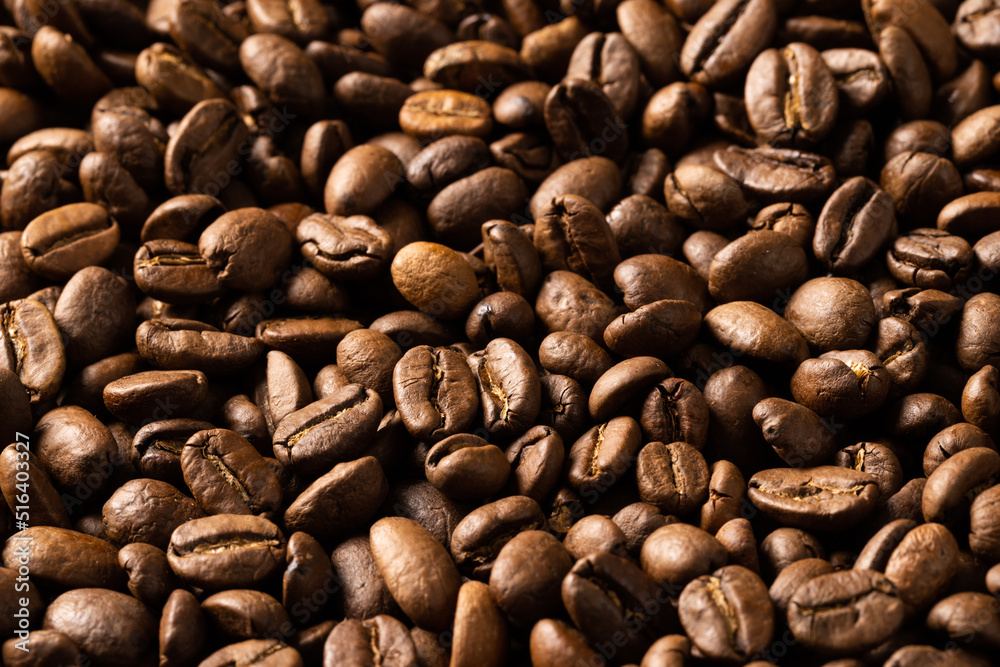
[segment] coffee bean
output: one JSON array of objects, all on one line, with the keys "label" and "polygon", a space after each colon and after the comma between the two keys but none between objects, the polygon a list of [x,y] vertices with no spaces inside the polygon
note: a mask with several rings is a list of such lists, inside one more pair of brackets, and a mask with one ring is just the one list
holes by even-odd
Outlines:
[{"label": "coffee bean", "polygon": [[214,429],[198,432],[185,444],[181,454],[181,464],[185,482],[200,506],[209,514],[248,514],[267,515],[277,510],[281,500],[281,492],[278,479],[250,443],[235,433],[224,429]]},{"label": "coffee bean", "polygon": [[429,629],[442,629],[452,622],[460,586],[458,572],[444,547],[416,522],[398,516],[378,520],[370,529],[372,552],[388,588],[404,612],[420,626]]},{"label": "coffee bean", "polygon": [[155,319],[143,322],[136,331],[136,343],[142,358],[158,368],[170,370],[193,368],[210,375],[231,373],[250,365],[264,353],[264,347],[260,340],[222,332],[209,325],[193,320]]},{"label": "coffee bean", "polygon": [[488,580],[494,563],[501,550],[517,535],[525,531],[542,530],[546,525],[546,518],[537,502],[524,496],[511,496],[482,506],[468,514],[456,527],[452,535],[450,547],[452,556],[457,566],[477,579]]},{"label": "coffee bean", "polygon": [[872,182],[862,177],[856,177],[847,181],[831,195],[817,220],[816,232],[813,242],[813,249],[817,257],[828,269],[840,273],[847,273],[855,270],[867,262],[887,239],[894,221],[891,197]]},{"label": "coffee bean", "polygon": [[854,569],[821,575],[806,582],[796,591],[788,605],[789,625],[796,639],[815,649],[841,653],[853,650],[857,647],[872,648],[888,638],[902,625],[904,609],[896,588],[884,575],[870,570]]},{"label": "coffee bean", "polygon": [[49,310],[39,302],[31,299],[9,301],[0,306],[0,320],[4,324],[0,334],[0,343],[3,351],[1,368],[16,377],[30,404],[43,403],[54,397],[66,371],[65,351],[60,332]]},{"label": "coffee bean", "polygon": [[110,218],[103,207],[87,203],[76,203],[49,210],[32,220],[24,230],[21,239],[21,247],[24,260],[32,271],[51,280],[64,280],[69,278],[78,270],[103,263],[109,259],[120,238],[120,232],[117,222]]},{"label": "coffee bean", "polygon": [[95,588],[82,588],[63,593],[52,601],[46,611],[43,623],[45,628],[63,633],[88,656],[107,664],[121,666],[132,664],[143,657],[154,640],[156,624],[154,616],[141,602],[121,593]]},{"label": "coffee bean", "polygon": [[748,483],[748,497],[759,509],[786,526],[814,529],[840,530],[854,525],[870,513],[878,500],[878,489],[875,478],[867,473],[851,469],[831,466],[819,466],[813,468],[764,470],[753,476]]},{"label": "coffee bean", "polygon": [[828,195],[835,187],[834,170],[829,160],[819,155],[790,149],[769,148],[746,149],[731,145],[725,150],[714,151],[714,164],[746,190],[767,203],[783,202],[808,203]]},{"label": "coffee bean", "polygon": [[349,384],[327,397],[289,414],[277,425],[273,437],[275,459],[305,472],[318,466],[322,469],[338,462],[351,460],[362,449],[366,442],[376,431],[382,410],[382,404],[377,393],[356,384]]},{"label": "coffee bean", "polygon": [[104,387],[104,402],[109,412],[118,418],[130,423],[143,425],[154,420],[158,410],[164,404],[173,406],[169,416],[178,417],[188,415],[201,405],[207,396],[208,380],[201,371],[145,371],[145,372],[129,375],[109,383]]},{"label": "coffee bean", "polygon": [[318,68],[292,40],[276,34],[263,33],[249,36],[239,45],[239,61],[247,74],[275,106],[287,115],[296,114],[315,116],[321,114],[324,100],[319,93],[323,87],[323,78]]},{"label": "coffee bean", "polygon": [[583,276],[599,286],[607,286],[611,281],[611,274],[619,260],[616,243],[610,228],[601,211],[583,197],[566,195],[553,199],[545,209],[541,217],[536,220],[534,242],[543,266],[546,270],[570,270]]},{"label": "coffee bean", "polygon": [[320,538],[346,533],[367,522],[384,499],[389,488],[381,467],[373,457],[364,457],[357,460],[338,464],[330,471],[315,481],[289,505],[284,514],[284,521],[289,530],[301,530]]},{"label": "coffee bean", "polygon": [[807,147],[821,141],[833,128],[838,113],[838,99],[834,76],[817,50],[805,43],[795,42],[781,49],[768,49],[757,56],[746,75],[746,98],[748,117],[758,136],[762,141],[775,146],[794,146]]},{"label": "coffee bean", "polygon": [[440,441],[428,451],[425,463],[425,473],[428,480],[448,498],[458,501],[480,499],[493,495],[505,485],[510,473],[510,465],[500,449],[477,436],[470,434],[457,434]]},{"label": "coffee bean", "polygon": [[758,575],[740,565],[729,565],[692,581],[682,591],[678,606],[681,623],[695,647],[705,655],[717,660],[743,660],[761,650],[770,643],[774,629],[773,609],[763,582]]},{"label": "coffee bean", "polygon": [[715,5],[700,17],[682,47],[680,65],[685,74],[695,82],[712,87],[721,87],[745,71],[760,51],[770,42],[776,28],[776,15],[773,3],[764,1],[729,0],[723,3]]},{"label": "coffee bean", "polygon": [[188,521],[175,529],[171,536],[167,554],[171,567],[181,580],[208,590],[249,587],[259,584],[278,571],[285,556],[286,540],[276,525],[266,519],[254,516],[220,514]]},{"label": "coffee bean", "polygon": [[[51,526],[34,526],[14,534],[30,544],[28,554],[32,561],[35,580],[64,589],[72,588],[124,590],[126,577],[118,562],[118,550],[106,541],[72,530]],[[24,558],[24,551],[18,552],[19,542],[11,537],[5,542],[2,554],[3,567],[17,570],[19,557]]]}]

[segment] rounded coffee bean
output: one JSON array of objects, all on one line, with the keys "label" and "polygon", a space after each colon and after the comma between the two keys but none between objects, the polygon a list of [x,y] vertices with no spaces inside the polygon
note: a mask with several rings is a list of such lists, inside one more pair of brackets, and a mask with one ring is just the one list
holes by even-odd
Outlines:
[{"label": "rounded coffee bean", "polygon": [[639,452],[636,464],[636,473],[640,497],[643,501],[654,505],[667,514],[686,515],[705,502],[708,497],[709,487],[708,467],[702,454],[686,442],[651,442],[643,447]]},{"label": "rounded coffee bean", "polygon": [[418,308],[436,316],[451,319],[464,315],[476,301],[478,285],[473,269],[459,253],[445,246],[436,243],[419,242],[409,244],[398,252],[392,262],[391,269],[393,283],[408,301]]},{"label": "rounded coffee bean", "polygon": [[678,605],[680,620],[693,645],[704,655],[716,660],[744,660],[760,651],[770,643],[774,629],[774,613],[765,585],[757,574],[739,565],[730,565],[691,581],[681,593]]},{"label": "rounded coffee bean", "polygon": [[440,441],[428,451],[425,466],[427,479],[446,496],[454,500],[474,500],[492,496],[506,484],[510,471],[510,466],[503,452],[496,446],[472,434],[457,434]]},{"label": "rounded coffee bean", "polygon": [[46,610],[43,625],[45,629],[61,632],[71,639],[73,643],[94,660],[117,667],[125,667],[141,660],[155,640],[156,632],[155,618],[143,604],[131,597],[117,592],[96,588],[85,587],[65,592],[53,600]]},{"label": "rounded coffee bean", "polygon": [[457,602],[460,584],[458,571],[444,547],[416,522],[399,517],[390,517],[378,520],[370,529],[372,553],[390,591],[402,610],[420,627],[435,631],[451,626]]},{"label": "rounded coffee bean", "polygon": [[876,479],[867,473],[851,469],[832,466],[820,466],[811,468],[765,470],[754,475],[748,482],[748,496],[756,507],[785,526],[836,531],[849,528],[865,518],[874,509],[879,497]]},{"label": "rounded coffee bean", "polygon": [[818,576],[806,582],[796,591],[788,605],[788,621],[795,638],[814,650],[842,653],[872,648],[893,635],[903,623],[904,606],[898,595],[897,589],[887,577],[871,570],[853,569]]},{"label": "rounded coffee bean", "polygon": [[272,522],[257,516],[220,514],[188,521],[179,526],[171,535],[167,555],[171,568],[183,582],[209,590],[255,587],[279,571],[285,560],[286,541],[280,529]]}]

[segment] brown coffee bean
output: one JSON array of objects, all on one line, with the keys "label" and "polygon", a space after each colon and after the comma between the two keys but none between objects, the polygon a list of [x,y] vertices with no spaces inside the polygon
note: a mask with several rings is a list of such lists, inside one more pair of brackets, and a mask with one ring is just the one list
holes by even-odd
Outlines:
[{"label": "brown coffee bean", "polygon": [[698,578],[688,584],[681,593],[678,608],[681,623],[695,647],[705,655],[718,660],[743,660],[765,648],[771,640],[774,626],[773,610],[766,588],[758,575],[740,565],[730,565]]},{"label": "brown coffee bean", "polygon": [[[49,310],[40,302],[30,299],[21,299],[0,305],[0,319],[3,323],[3,328],[0,332],[1,368],[15,376],[22,391],[27,393],[28,402],[33,405],[49,401],[58,391],[66,371],[66,357],[61,334]],[[6,390],[13,393],[16,388],[10,387]]]},{"label": "brown coffee bean", "polygon": [[718,342],[752,358],[787,365],[797,365],[808,357],[808,344],[798,331],[772,310],[753,302],[738,301],[715,307],[704,316],[703,325],[711,338]]},{"label": "brown coffee bean", "polygon": [[838,97],[834,76],[817,50],[805,43],[795,42],[780,50],[772,48],[762,52],[753,62],[747,74],[745,91],[748,117],[758,136],[762,141],[775,146],[794,146],[807,147],[822,141],[833,128],[838,113]]},{"label": "brown coffee bean", "polygon": [[460,585],[458,572],[445,548],[416,522],[398,517],[391,517],[378,520],[370,529],[372,553],[390,591],[404,612],[422,628],[438,630],[449,626],[452,622]]},{"label": "brown coffee bean", "polygon": [[766,440],[784,461],[796,467],[819,465],[829,460],[835,449],[834,432],[830,425],[809,408],[794,402],[778,398],[767,398],[755,405],[753,409],[753,419],[761,429]]},{"label": "brown coffee bean", "polygon": [[288,530],[302,531],[321,539],[348,533],[366,524],[388,493],[388,484],[377,460],[369,456],[352,461],[338,464],[314,482],[288,506],[284,514],[284,523]]},{"label": "brown coffee bean", "polygon": [[776,27],[776,15],[774,3],[766,1],[743,2],[739,0],[730,0],[713,6],[697,22],[682,46],[680,64],[683,72],[695,82],[711,87],[722,87],[747,70],[755,56],[772,40]]},{"label": "brown coffee bean", "polygon": [[786,292],[803,282],[808,275],[808,269],[805,251],[790,237],[779,232],[762,231],[742,236],[719,251],[712,260],[709,271],[709,292],[718,303],[734,301],[757,301],[769,305]]},{"label": "brown coffee bean", "polygon": [[[3,566],[16,571],[19,565],[18,559],[26,556],[31,559],[33,580],[62,589],[76,588],[125,590],[126,574],[118,564],[118,550],[106,541],[72,530],[51,526],[35,526],[14,533],[23,540],[7,539],[1,555]],[[24,548],[23,543],[28,543],[28,548]]]},{"label": "brown coffee bean", "polygon": [[209,375],[223,375],[247,367],[264,353],[264,345],[257,339],[221,332],[207,324],[191,320],[154,319],[144,321],[136,331],[136,342],[140,356],[154,366],[166,370],[197,369]]},{"label": "brown coffee bean", "polygon": [[433,90],[414,94],[406,100],[399,113],[399,123],[405,132],[421,140],[425,140],[450,135],[463,135],[484,138],[489,135],[493,124],[492,113],[488,103],[474,95],[456,90]]},{"label": "brown coffee bean", "polygon": [[591,496],[600,495],[625,477],[631,467],[641,444],[641,434],[638,424],[630,417],[617,417],[607,422],[591,428],[573,444],[567,455],[568,467],[568,479],[572,487]]},{"label": "brown coffee bean", "polygon": [[120,238],[120,232],[117,222],[110,218],[103,207],[87,203],[76,203],[49,210],[32,220],[25,229],[21,237],[21,246],[24,260],[32,271],[52,280],[65,280],[81,269],[103,263],[109,259]]},{"label": "brown coffee bean", "polygon": [[208,384],[206,376],[201,371],[145,371],[110,382],[105,386],[103,394],[105,406],[116,417],[130,423],[143,425],[163,417],[156,412],[164,405],[170,405],[169,415],[177,417],[189,415],[201,405],[207,396]]},{"label": "brown coffee bean", "polygon": [[569,270],[579,274],[599,286],[609,286],[614,268],[620,260],[612,231],[601,211],[584,198],[576,195],[566,195],[553,198],[535,224],[534,243],[544,268],[549,271]]},{"label": "brown coffee bean", "polygon": [[842,530],[856,524],[873,510],[878,499],[878,489],[875,478],[865,472],[831,466],[820,466],[812,468],[764,470],[754,475],[748,482],[748,496],[757,507],[786,526],[810,529]]},{"label": "brown coffee bean", "polygon": [[382,414],[382,403],[376,392],[356,384],[349,384],[326,398],[314,402],[282,419],[275,429],[273,440],[275,458],[305,473],[326,468],[333,464],[355,458],[375,433]]},{"label": "brown coffee bean", "polygon": [[510,473],[510,465],[500,449],[477,436],[469,434],[457,434],[440,441],[428,451],[425,463],[425,473],[428,480],[447,497],[457,501],[481,499],[493,495],[505,486]]},{"label": "brown coffee bean", "polygon": [[451,319],[464,315],[477,299],[476,293],[478,286],[473,269],[459,253],[445,246],[436,243],[418,242],[407,245],[397,253],[390,267],[393,283],[409,302],[433,315]]},{"label": "brown coffee bean", "polygon": [[49,25],[42,25],[32,40],[31,53],[33,65],[45,83],[58,95],[72,102],[87,104],[96,100],[112,88],[112,82],[97,66],[87,53],[84,46],[76,41],[72,35],[64,33]]},{"label": "brown coffee bean", "polygon": [[322,112],[324,99],[320,92],[323,88],[323,79],[319,69],[293,41],[286,37],[276,34],[265,33],[248,36],[239,46],[239,61],[243,69],[277,109],[284,114],[302,114],[308,116],[316,116]]},{"label": "brown coffee bean", "polygon": [[855,569],[829,573],[813,578],[806,582],[796,591],[788,605],[789,625],[796,639],[815,649],[842,653],[863,648],[872,648],[888,638],[903,624],[904,608],[896,588],[884,575],[870,570]]},{"label": "brown coffee bean", "polygon": [[[232,176],[229,169],[239,167],[240,148],[248,138],[248,130],[234,105],[223,99],[210,99],[198,103],[186,114],[167,144],[164,170],[167,188],[175,195],[192,193],[216,196],[228,185]],[[205,146],[210,146],[212,150],[204,151]]]},{"label": "brown coffee bean", "polygon": [[848,273],[859,268],[874,256],[881,245],[885,243],[894,224],[894,214],[890,196],[871,181],[862,177],[856,177],[847,181],[831,195],[817,220],[816,233],[813,242],[813,249],[817,257],[828,269],[840,273]]},{"label": "brown coffee bean", "polygon": [[279,570],[285,559],[286,540],[277,526],[266,519],[254,516],[221,514],[188,521],[178,527],[171,535],[167,556],[172,569],[182,581],[209,590],[213,590],[254,586],[264,581]]},{"label": "brown coffee bean", "polygon": [[277,478],[253,446],[234,432],[222,428],[197,432],[185,445],[181,453],[181,464],[185,482],[200,506],[209,514],[247,514],[268,515],[277,510],[281,500],[281,489]]},{"label": "brown coffee bean", "polygon": [[742,186],[747,191],[766,203],[786,202],[799,203],[808,203],[828,195],[835,187],[834,168],[828,159],[816,154],[789,149],[771,148],[764,147],[753,149],[731,146],[724,150],[714,151],[713,158],[716,166]]},{"label": "brown coffee bean", "polygon": [[127,482],[115,491],[103,507],[103,524],[109,540],[121,545],[136,542],[148,543],[161,549],[166,549],[173,531],[190,520],[203,517],[204,513],[191,498],[185,496],[170,484],[154,479],[138,479]]},{"label": "brown coffee bean", "polygon": [[134,664],[143,657],[154,642],[156,631],[155,617],[142,603],[127,595],[98,588],[82,588],[63,593],[52,601],[46,611],[43,623],[45,629],[62,632],[83,652],[96,661],[115,666]]},{"label": "brown coffee bean", "polygon": [[472,511],[456,526],[451,539],[450,550],[456,565],[463,571],[478,579],[489,580],[493,564],[503,547],[523,531],[543,530],[546,526],[546,518],[537,502],[524,496],[510,496],[482,506]]},{"label": "brown coffee bean", "polygon": [[654,505],[667,514],[687,515],[708,498],[708,469],[703,456],[693,447],[683,442],[650,442],[639,451],[636,468],[640,499]]}]

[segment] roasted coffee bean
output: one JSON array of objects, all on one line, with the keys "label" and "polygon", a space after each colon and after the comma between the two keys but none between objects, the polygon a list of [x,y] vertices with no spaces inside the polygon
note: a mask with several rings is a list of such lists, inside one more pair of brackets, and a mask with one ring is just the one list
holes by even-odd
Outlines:
[{"label": "roasted coffee bean", "polygon": [[198,321],[170,319],[154,319],[143,322],[136,331],[136,342],[140,356],[154,366],[167,370],[196,369],[210,375],[230,373],[250,365],[264,353],[264,346],[260,340],[222,332],[207,324]]},{"label": "roasted coffee bean", "polygon": [[365,524],[373,515],[386,496],[388,485],[381,467],[375,458],[368,456],[356,460],[338,464],[314,482],[289,505],[284,514],[284,522],[288,530],[303,531],[322,539],[347,533]]},{"label": "roasted coffee bean", "polygon": [[583,276],[600,287],[609,286],[614,267],[620,260],[612,231],[601,211],[583,197],[571,195],[553,198],[535,223],[534,243],[544,268],[550,271],[559,270],[570,270]]},{"label": "roasted coffee bean", "polygon": [[530,198],[529,210],[533,218],[539,217],[554,197],[569,194],[583,196],[602,211],[609,211],[618,200],[622,187],[622,175],[616,163],[603,156],[577,158],[561,166],[546,178]]},{"label": "roasted coffee bean", "polygon": [[281,501],[281,491],[278,479],[252,445],[234,432],[222,428],[197,432],[185,445],[181,453],[181,464],[185,482],[201,507],[209,514],[251,514],[264,515],[276,511]]},{"label": "roasted coffee bean", "polygon": [[170,416],[189,416],[207,397],[208,383],[206,376],[201,371],[147,371],[127,376],[109,383],[105,386],[103,394],[105,406],[116,417],[130,423],[143,425],[163,417],[156,412],[164,405],[171,405]]},{"label": "roasted coffee bean", "polygon": [[796,289],[789,300],[784,312],[785,318],[795,326],[811,346],[821,352],[843,349],[851,349],[863,346],[870,336],[876,324],[876,314],[871,295],[862,284],[848,278],[822,277],[812,279]]},{"label": "roasted coffee bean", "polygon": [[76,203],[49,210],[32,220],[21,235],[21,247],[24,260],[32,271],[51,280],[65,280],[82,268],[102,264],[110,258],[120,238],[120,232],[117,222],[111,218],[103,207],[87,203]]},{"label": "roasted coffee bean", "polygon": [[969,516],[968,508],[978,492],[993,485],[1000,470],[1000,457],[995,450],[984,447],[974,447],[957,452],[943,462],[929,474],[921,499],[921,505],[925,520],[942,523],[960,528],[965,526]]},{"label": "roasted coffee bean", "polygon": [[842,653],[855,650],[873,648],[893,635],[903,623],[904,606],[893,583],[882,574],[870,570],[852,569],[817,576],[804,583],[794,594],[788,605],[788,621],[795,638],[813,649]]},{"label": "roasted coffee bean", "polygon": [[372,553],[390,591],[404,612],[422,628],[439,630],[449,626],[453,619],[460,585],[458,572],[445,548],[416,522],[398,517],[391,517],[378,520],[370,529]]},{"label": "roasted coffee bean", "polygon": [[633,312],[622,315],[611,322],[604,331],[604,343],[615,353],[624,357],[647,356],[672,357],[684,350],[696,339],[701,322],[701,315],[695,305],[688,301],[676,300],[662,300],[641,306]]},{"label": "roasted coffee bean", "polygon": [[510,465],[503,453],[498,447],[477,436],[469,434],[457,434],[440,441],[428,451],[425,463],[426,478],[447,497],[456,501],[480,499],[492,496],[506,484],[510,471]]},{"label": "roasted coffee bean", "polygon": [[117,549],[106,541],[72,530],[51,526],[35,526],[14,533],[30,544],[28,548],[18,551],[19,541],[11,538],[5,542],[1,557],[4,568],[17,570],[19,556],[24,559],[26,550],[33,563],[34,580],[63,589],[77,588],[125,590],[126,575],[118,563]]},{"label": "roasted coffee bean", "polygon": [[599,495],[621,480],[628,472],[641,445],[641,434],[638,424],[631,417],[616,417],[589,430],[574,443],[568,453],[568,479],[573,488],[592,495]]},{"label": "roasted coffee bean", "polygon": [[471,512],[455,527],[450,546],[452,556],[457,566],[475,578],[483,580],[489,579],[494,562],[503,547],[518,534],[525,531],[542,530],[546,525],[546,518],[537,502],[524,496],[511,496],[482,506]]},{"label": "roasted coffee bean", "polygon": [[167,556],[172,569],[181,580],[208,590],[249,587],[259,584],[278,571],[285,558],[286,540],[277,526],[266,519],[254,516],[220,514],[189,521],[177,528],[171,536]]},{"label": "roasted coffee bean", "polygon": [[[14,375],[22,390],[32,405],[48,401],[57,393],[66,371],[66,356],[61,334],[55,321],[47,308],[39,302],[31,299],[9,301],[0,306],[0,321],[3,325],[0,335],[0,344],[2,348],[2,369]],[[9,387],[7,392],[15,392],[15,387]]]},{"label": "roasted coffee bean", "polygon": [[[636,657],[645,652],[652,637],[661,635],[671,624],[673,610],[656,604],[658,590],[654,581],[628,559],[605,552],[595,552],[578,561],[563,580],[562,589],[563,601],[571,617],[593,643],[603,645],[614,636],[619,636],[623,658]],[[633,625],[628,621],[641,609],[637,624]],[[649,612],[655,603],[656,612]]]},{"label": "roasted coffee bean", "polygon": [[829,160],[819,155],[790,149],[769,148],[746,149],[732,145],[725,150],[714,151],[714,161],[718,168],[737,182],[746,190],[766,203],[786,202],[797,203],[809,203],[827,195],[835,188],[834,169]]},{"label": "roasted coffee bean", "polygon": [[650,442],[639,451],[636,464],[636,472],[640,497],[643,501],[655,505],[666,514],[687,515],[708,498],[708,469],[703,456],[692,446],[684,442]]},{"label": "roasted coffee bean", "polygon": [[961,238],[936,229],[915,229],[907,235],[897,238],[887,257],[887,264],[890,271],[896,279],[905,284],[928,289],[948,290],[964,281],[971,269],[972,249],[968,242]]},{"label": "roasted coffee bean", "polygon": [[406,627],[397,619],[383,614],[364,620],[349,619],[337,624],[329,634],[323,646],[323,665],[356,664],[366,659],[370,662],[385,660],[384,664],[392,665],[415,664],[415,648]]},{"label": "roasted coffee bean", "polygon": [[784,461],[795,467],[805,467],[822,464],[829,460],[835,449],[834,431],[830,425],[810,409],[797,403],[779,398],[767,398],[753,406],[753,419],[761,429],[764,437]]},{"label": "roasted coffee bean", "polygon": [[[408,301],[429,314],[450,319],[465,314],[476,300],[477,283],[473,269],[461,255],[448,247],[436,243],[419,242],[409,244],[398,252],[391,263],[392,282]],[[429,272],[434,267],[447,267],[445,273]]]},{"label": "roasted coffee bean", "polygon": [[754,302],[736,301],[716,307],[706,314],[703,321],[703,327],[710,338],[754,359],[787,365],[796,365],[808,358],[808,343],[792,325],[769,309]]},{"label": "roasted coffee bean", "polygon": [[619,163],[624,157],[628,147],[628,140],[624,123],[616,107],[600,85],[588,79],[568,78],[554,87],[547,96],[544,109],[545,123],[556,149],[567,162],[583,157],[602,155]]},{"label": "roasted coffee bean", "polygon": [[718,251],[713,258],[709,270],[709,292],[718,303],[734,301],[756,301],[768,304],[775,299],[775,295],[786,292],[804,281],[808,274],[806,252],[787,235],[770,231],[761,231],[743,236]]},{"label": "roasted coffee bean", "polygon": [[[399,609],[388,590],[381,573],[373,558],[368,536],[359,536],[346,539],[333,549],[331,560],[334,576],[339,578],[341,588],[336,597],[342,604],[346,618],[362,620],[381,614],[398,614]],[[316,588],[308,591],[310,597],[315,595]]]},{"label": "roasted coffee bean", "polygon": [[791,390],[796,401],[822,416],[840,419],[853,419],[867,414],[878,408],[888,395],[891,379],[888,372],[876,355],[865,350],[829,351],[814,359],[806,359],[792,375]]},{"label": "roasted coffee bean", "polygon": [[621,407],[664,378],[670,377],[672,373],[665,363],[653,357],[635,357],[621,362],[607,370],[596,382],[589,398],[589,410],[592,418],[598,420],[612,417]]},{"label": "roasted coffee bean", "polygon": [[635,50],[646,78],[657,88],[676,80],[679,74],[676,56],[681,46],[683,38],[680,28],[674,15],[656,3],[645,0],[625,0],[616,7],[616,18],[625,38]]},{"label": "roasted coffee bean", "polygon": [[563,545],[552,535],[543,531],[527,530],[516,534],[501,548],[491,571],[489,585],[498,604],[512,624],[519,627],[529,626],[558,608],[561,582],[573,565],[573,559]]},{"label": "roasted coffee bean", "polygon": [[327,397],[314,402],[286,416],[276,427],[273,438],[274,456],[281,462],[307,474],[311,471],[323,470],[338,462],[352,460],[368,444],[367,440],[375,434],[382,412],[382,403],[376,392],[356,384],[349,384]]},{"label": "roasted coffee bean", "polygon": [[668,175],[664,185],[664,191],[668,209],[680,220],[699,229],[719,231],[735,227],[743,218],[746,212],[746,204],[738,183],[728,175],[710,167],[692,165],[678,167],[672,174]]},{"label": "roasted coffee bean", "polygon": [[531,630],[530,645],[531,664],[540,667],[554,667],[568,661],[572,664],[597,664],[602,658],[590,646],[585,636],[573,627],[560,620],[547,618],[537,622]]},{"label": "roasted coffee bean", "polygon": [[777,146],[794,146],[807,147],[822,141],[833,128],[838,113],[838,97],[834,76],[817,50],[805,43],[795,42],[779,50],[770,48],[757,56],[746,76],[746,101],[749,120],[761,141]]},{"label": "roasted coffee bean", "polygon": [[1000,374],[994,366],[987,365],[971,376],[963,391],[961,406],[963,417],[970,423],[991,434],[1000,434],[1000,405],[998,405],[997,384],[1000,379]]},{"label": "roasted coffee bean", "polygon": [[900,490],[904,482],[903,469],[898,457],[889,447],[878,443],[866,442],[861,442],[838,451],[834,459],[835,464],[846,468],[850,468],[871,474],[876,480],[879,490],[879,496],[883,501],[888,499]]},{"label": "roasted coffee bean", "polygon": [[666,378],[654,385],[646,396],[640,412],[640,423],[644,437],[650,440],[657,440],[667,443],[682,441],[697,449],[701,449],[706,441],[709,425],[709,407],[700,390],[692,383],[679,378]]},{"label": "roasted coffee bean", "polygon": [[872,257],[887,239],[894,222],[894,215],[890,196],[871,181],[860,176],[847,181],[831,195],[817,221],[816,234],[813,241],[813,248],[818,259],[831,270],[840,273],[847,273],[858,269]]},{"label": "roasted coffee bean", "polygon": [[484,426],[492,434],[503,436],[516,436],[527,430],[539,412],[540,406],[540,387],[536,368],[524,349],[514,341],[504,338],[497,338],[489,342],[484,350],[469,357],[469,363],[478,381]]},{"label": "roasted coffee bean", "polygon": [[44,628],[63,633],[83,652],[95,660],[111,665],[122,665],[133,664],[144,656],[153,642],[156,632],[155,617],[141,602],[121,593],[97,588],[83,588],[63,593],[53,600],[46,610],[44,620]]},{"label": "roasted coffee bean", "polygon": [[680,57],[680,65],[685,74],[695,82],[711,87],[721,87],[730,82],[746,70],[757,55],[771,40],[775,32],[777,20],[774,4],[768,1],[728,0],[711,7],[697,22],[683,45]]},{"label": "roasted coffee bean", "polygon": [[185,496],[170,484],[154,479],[137,479],[127,482],[113,493],[103,507],[103,524],[108,538],[117,544],[123,545],[134,542],[145,542],[162,549],[167,549],[173,530],[193,519],[203,517],[204,513],[191,498]]},{"label": "roasted coffee bean", "polygon": [[786,526],[811,529],[841,530],[856,524],[872,511],[879,498],[876,479],[867,473],[850,469],[831,466],[820,466],[812,468],[764,470],[753,476],[748,483],[748,497],[759,509]]},{"label": "roasted coffee bean", "polygon": [[292,250],[292,236],[278,218],[260,208],[241,208],[221,215],[201,233],[198,243],[199,250],[211,269],[215,270],[219,282],[228,287],[249,292],[264,290],[276,282],[288,264]]},{"label": "roasted coffee bean", "polygon": [[685,586],[679,599],[678,608],[681,623],[696,648],[711,659],[722,660],[744,660],[769,645],[774,629],[773,608],[763,582],[758,575],[740,565],[729,565],[696,579]]}]

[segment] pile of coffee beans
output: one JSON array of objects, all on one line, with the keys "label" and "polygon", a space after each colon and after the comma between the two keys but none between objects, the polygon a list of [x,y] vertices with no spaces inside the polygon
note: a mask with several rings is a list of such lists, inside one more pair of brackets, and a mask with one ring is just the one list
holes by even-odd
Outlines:
[{"label": "pile of coffee beans", "polygon": [[0,20],[0,472],[0,637],[3,667],[568,667],[997,665],[1000,648],[1000,0],[4,0]]}]

